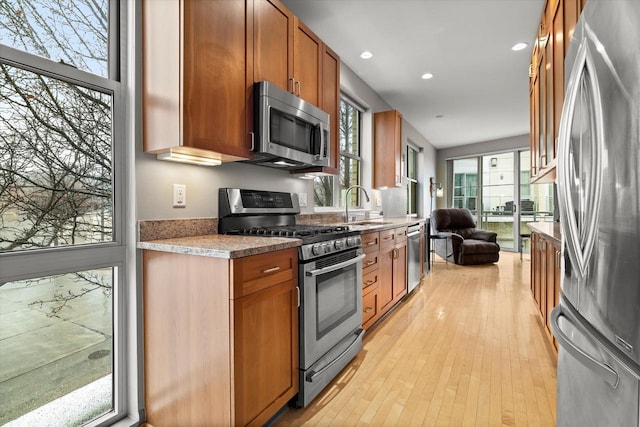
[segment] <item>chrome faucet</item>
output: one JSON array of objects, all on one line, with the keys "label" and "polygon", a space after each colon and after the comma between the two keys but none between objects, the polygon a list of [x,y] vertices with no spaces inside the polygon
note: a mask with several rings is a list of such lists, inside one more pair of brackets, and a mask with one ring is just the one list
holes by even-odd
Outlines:
[{"label": "chrome faucet", "polygon": [[351,190],[355,188],[358,188],[363,191],[366,198],[366,201],[369,202],[370,200],[369,196],[365,188],[359,185],[351,185],[347,190],[345,194],[345,222],[349,222],[348,207],[348,195]]}]

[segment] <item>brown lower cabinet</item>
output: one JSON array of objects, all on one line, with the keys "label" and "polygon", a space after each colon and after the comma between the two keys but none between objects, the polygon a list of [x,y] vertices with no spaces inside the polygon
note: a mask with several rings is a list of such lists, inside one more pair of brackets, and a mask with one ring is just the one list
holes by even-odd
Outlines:
[{"label": "brown lower cabinet", "polygon": [[293,248],[231,260],[218,258],[145,250],[143,256],[144,346],[145,404],[148,423],[154,426],[263,425],[298,392],[298,326],[297,249]]},{"label": "brown lower cabinet", "polygon": [[362,248],[366,256],[363,262],[363,329],[368,329],[407,294],[407,226],[391,229],[366,233],[362,235]]},{"label": "brown lower cabinet", "polygon": [[541,233],[532,232],[531,237],[531,291],[543,325],[547,336],[555,351],[557,352],[558,344],[552,334],[550,320],[551,311],[559,302],[559,298],[561,287],[561,245],[559,241]]}]

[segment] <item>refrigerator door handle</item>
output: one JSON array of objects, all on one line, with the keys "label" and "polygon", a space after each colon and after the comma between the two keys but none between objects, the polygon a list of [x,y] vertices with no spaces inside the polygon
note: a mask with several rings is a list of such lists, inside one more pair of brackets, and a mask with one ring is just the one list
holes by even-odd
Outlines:
[{"label": "refrigerator door handle", "polygon": [[577,360],[600,377],[614,389],[618,386],[619,380],[619,374],[608,365],[597,360],[582,349],[576,346],[560,327],[558,321],[561,316],[579,331],[583,332],[578,324],[574,323],[571,318],[566,316],[562,311],[562,307],[559,305],[554,307],[551,313],[551,327],[553,334],[563,348]]}]

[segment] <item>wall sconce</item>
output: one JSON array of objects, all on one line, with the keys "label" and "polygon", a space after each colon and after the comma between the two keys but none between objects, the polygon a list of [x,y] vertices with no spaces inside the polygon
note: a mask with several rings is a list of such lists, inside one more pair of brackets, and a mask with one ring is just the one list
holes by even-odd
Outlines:
[{"label": "wall sconce", "polygon": [[492,167],[496,167],[497,165],[497,159],[496,157],[492,157],[490,160],[490,166]]},{"label": "wall sconce", "polygon": [[431,210],[433,211],[435,206],[434,205],[434,196],[438,198],[443,197],[444,193],[443,188],[441,183],[435,182],[435,178],[431,176],[429,180],[430,184],[431,206]]}]

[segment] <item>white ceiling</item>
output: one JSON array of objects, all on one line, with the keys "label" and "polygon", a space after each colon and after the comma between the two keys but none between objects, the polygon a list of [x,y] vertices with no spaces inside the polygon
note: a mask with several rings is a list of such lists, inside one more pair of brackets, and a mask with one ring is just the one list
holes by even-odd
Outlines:
[{"label": "white ceiling", "polygon": [[[529,133],[528,68],[544,0],[282,0],[285,5],[340,56],[342,61],[358,75],[438,149]],[[510,46],[523,41],[529,43],[528,48],[514,53]],[[358,56],[364,50],[371,50],[375,55],[367,61]],[[426,71],[436,76],[430,80],[420,79]]]}]

